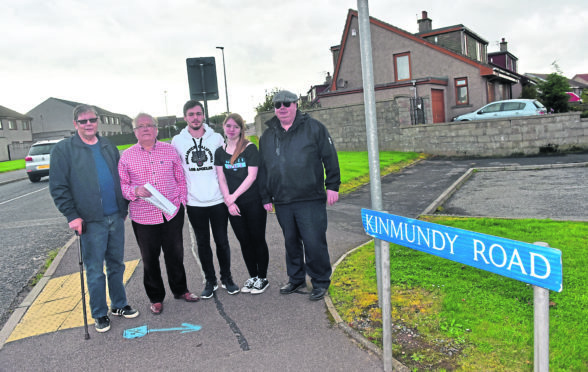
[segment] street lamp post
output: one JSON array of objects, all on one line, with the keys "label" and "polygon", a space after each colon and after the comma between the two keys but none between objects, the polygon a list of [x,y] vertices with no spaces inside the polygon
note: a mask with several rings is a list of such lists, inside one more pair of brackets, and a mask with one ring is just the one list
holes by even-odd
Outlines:
[{"label": "street lamp post", "polygon": [[216,47],[216,48],[221,50],[222,51],[223,63],[224,78],[225,86],[226,99],[227,113],[228,115],[230,113],[229,106],[228,95],[227,84],[226,71],[225,62],[224,51],[224,47],[220,46]]},{"label": "street lamp post", "polygon": [[[166,112],[166,116],[169,116],[168,112],[167,95],[167,90],[164,90],[165,106]],[[171,138],[171,126],[169,122],[168,125],[168,137]]]}]

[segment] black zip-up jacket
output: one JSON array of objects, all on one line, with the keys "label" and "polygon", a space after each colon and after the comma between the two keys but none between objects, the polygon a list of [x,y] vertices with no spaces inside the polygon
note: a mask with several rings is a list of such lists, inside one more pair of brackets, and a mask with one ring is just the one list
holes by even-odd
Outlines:
[{"label": "black zip-up jacket", "polygon": [[294,202],[316,200],[326,200],[326,192],[324,188],[338,192],[340,184],[340,172],[337,153],[332,140],[326,128],[323,124],[298,110],[292,126],[286,132],[282,127],[278,118],[274,117],[265,123],[268,127],[260,138],[259,147],[260,151],[259,186],[263,204],[271,203],[280,204],[285,204]]},{"label": "black zip-up jacket", "polygon": [[[50,161],[50,175],[49,182],[50,192],[57,208],[70,222],[78,217],[88,222],[96,222],[104,219],[100,188],[92,150],[80,138],[77,133],[73,136],[61,141],[52,149]],[[126,217],[128,209],[128,201],[122,195],[118,170],[118,164],[120,157],[118,149],[109,141],[98,136],[101,152],[108,166],[114,182],[116,199],[121,217]]]}]

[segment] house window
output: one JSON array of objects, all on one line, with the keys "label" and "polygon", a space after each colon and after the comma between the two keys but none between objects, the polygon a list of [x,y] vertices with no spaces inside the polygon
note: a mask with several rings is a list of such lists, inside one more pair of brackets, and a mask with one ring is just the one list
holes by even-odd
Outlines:
[{"label": "house window", "polygon": [[409,80],[411,79],[410,58],[410,53],[406,52],[408,53],[403,53],[394,55],[394,72],[396,77],[396,81]]},{"label": "house window", "polygon": [[30,122],[28,121],[23,121],[22,124],[23,130],[30,130]]},{"label": "house window", "polygon": [[8,129],[11,130],[15,130],[17,129],[16,122],[12,120],[8,120]]},{"label": "house window", "polygon": [[468,87],[468,83],[467,78],[456,78],[455,81],[456,104],[457,105],[467,105],[469,102]]},{"label": "house window", "polygon": [[0,122],[0,130],[3,130],[3,123],[1,119]]}]

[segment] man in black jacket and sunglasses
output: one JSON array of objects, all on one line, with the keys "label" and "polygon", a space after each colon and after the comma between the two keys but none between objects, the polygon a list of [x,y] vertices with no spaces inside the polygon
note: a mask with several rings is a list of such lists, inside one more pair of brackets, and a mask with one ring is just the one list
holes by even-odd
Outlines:
[{"label": "man in black jacket and sunglasses", "polygon": [[273,98],[275,117],[266,122],[267,128],[260,139],[259,145],[261,162],[258,175],[261,196],[266,210],[271,211],[273,206],[284,235],[285,242],[288,283],[280,289],[280,294],[290,294],[306,286],[306,275],[310,276],[313,289],[309,297],[313,301],[322,299],[330,286],[331,267],[326,237],[327,223],[326,203],[332,205],[338,201],[338,192],[340,184],[340,174],[337,153],[332,140],[325,126],[297,108],[298,97],[292,92],[283,90],[276,93]]},{"label": "man in black jacket and sunglasses", "polygon": [[[83,262],[86,269],[86,278],[90,299],[90,309],[95,322],[96,331],[102,333],[110,330],[110,321],[106,297],[106,281],[111,302],[111,314],[127,318],[136,318],[140,313],[128,305],[123,279],[125,269],[124,258],[124,223],[128,209],[128,202],[123,198],[118,171],[119,151],[110,141],[98,135],[99,117],[95,107],[87,105],[77,105],[73,113],[73,122],[76,132],[73,136],[58,143],[51,151],[49,189],[58,210],[66,217],[70,228],[81,237]],[[102,270],[106,263],[106,276]]]}]

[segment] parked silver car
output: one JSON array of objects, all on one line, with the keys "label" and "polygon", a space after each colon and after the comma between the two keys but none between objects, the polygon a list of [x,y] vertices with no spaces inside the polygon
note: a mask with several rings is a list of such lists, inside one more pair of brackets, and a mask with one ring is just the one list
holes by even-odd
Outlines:
[{"label": "parked silver car", "polygon": [[50,163],[50,153],[52,149],[61,139],[57,140],[51,140],[39,141],[32,145],[25,160],[27,174],[31,182],[39,182],[42,177],[49,175]]},{"label": "parked silver car", "polygon": [[497,101],[488,104],[477,110],[471,113],[460,115],[452,118],[452,121],[466,121],[475,120],[494,119],[508,117],[529,116],[546,114],[547,112],[546,108],[538,100],[532,99],[513,99],[509,100]]}]

